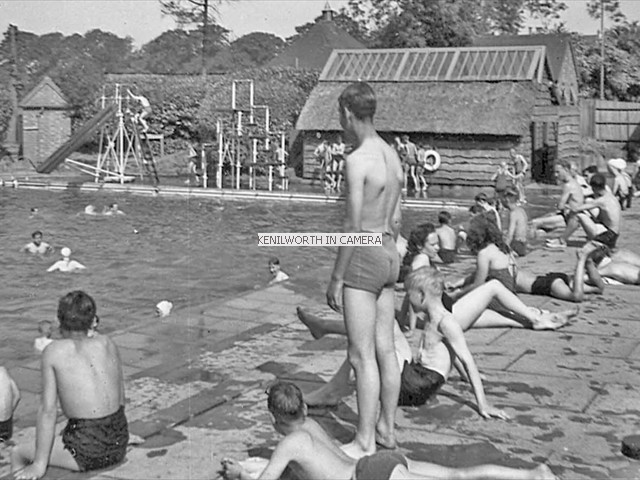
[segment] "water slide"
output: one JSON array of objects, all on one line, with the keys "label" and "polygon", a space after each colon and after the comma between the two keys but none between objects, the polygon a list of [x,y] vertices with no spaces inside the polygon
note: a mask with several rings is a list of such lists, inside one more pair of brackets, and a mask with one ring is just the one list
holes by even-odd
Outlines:
[{"label": "water slide", "polygon": [[48,174],[54,171],[69,155],[75,151],[92,137],[96,129],[102,127],[116,112],[117,107],[114,103],[99,112],[86,123],[65,143],[61,146],[39,166],[35,169],[39,173],[44,173]]}]

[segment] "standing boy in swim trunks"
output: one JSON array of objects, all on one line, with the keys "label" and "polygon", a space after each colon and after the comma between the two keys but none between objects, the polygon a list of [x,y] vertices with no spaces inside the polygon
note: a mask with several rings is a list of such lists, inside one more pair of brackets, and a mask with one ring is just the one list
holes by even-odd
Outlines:
[{"label": "standing boy in swim trunks", "polygon": [[[400,216],[400,197],[403,184],[403,169],[397,154],[376,132],[373,122],[377,99],[373,90],[367,83],[359,82],[349,85],[339,97],[340,121],[345,132],[356,148],[346,159],[347,207],[345,231],[352,233],[366,232],[381,233],[383,245],[369,246],[340,246],[327,292],[327,304],[336,311],[341,311],[344,303],[344,316],[348,339],[348,356],[356,374],[357,401],[359,418],[354,441],[346,447],[347,453],[355,458],[374,453],[378,442],[390,448],[395,448],[394,422],[400,386],[400,371],[394,354],[393,337],[394,309],[394,288],[399,272],[399,260],[395,243]],[[380,416],[377,407],[380,400]]]},{"label": "standing boy in swim trunks", "polygon": [[584,204],[584,193],[581,187],[572,174],[570,164],[565,161],[561,161],[556,164],[554,170],[556,178],[563,184],[561,197],[557,205],[557,209],[559,213],[565,219],[566,227],[560,238],[546,241],[547,247],[561,249],[566,248],[568,239],[575,231],[579,225],[578,219],[574,212],[574,208]]},{"label": "standing boy in swim trunks", "polygon": [[[307,417],[307,411],[301,390],[293,383],[280,381],[269,387],[267,402],[274,428],[286,437],[280,441],[266,466],[260,475],[259,479],[279,479],[288,465],[297,478],[303,478],[311,480],[327,480],[414,479],[425,478],[440,479],[463,478],[469,480],[479,479],[508,480],[533,479],[550,480],[555,478],[550,469],[542,464],[533,470],[517,469],[493,465],[484,465],[466,468],[452,468],[426,462],[413,461],[396,452],[382,451],[356,460],[344,454],[342,450],[336,446],[335,441],[316,421]],[[224,459],[222,463],[225,477],[229,480],[243,480],[252,478],[239,463],[231,459]]]},{"label": "standing boy in swim trunks", "polygon": [[5,442],[11,439],[13,431],[13,414],[21,398],[19,389],[5,367],[0,366],[0,445]]},{"label": "standing boy in swim trunks", "polygon": [[[594,193],[594,200],[584,203],[583,205],[572,208],[572,211],[576,213],[579,221],[586,233],[590,243],[594,244],[599,247],[611,250],[615,248],[620,231],[621,223],[621,206],[617,199],[606,187],[606,180],[603,174],[597,173],[589,181]],[[585,212],[598,208],[599,212],[595,221]]]},{"label": "standing boy in swim trunks", "polygon": [[[35,445],[20,445],[11,453],[12,471],[16,479],[35,479],[43,477],[49,465],[75,471],[87,471],[105,468],[120,462],[124,459],[129,438],[127,422],[124,412],[125,397],[122,368],[117,347],[108,336],[100,334],[87,335],[97,317],[95,301],[83,291],[73,291],[61,298],[58,308],[58,317],[62,339],[54,342],[44,350],[41,364],[43,388],[37,419]],[[58,400],[64,414],[69,420],[60,440],[54,439]]]},{"label": "standing boy in swim trunks", "polygon": [[506,242],[515,253],[521,257],[527,255],[527,234],[528,218],[525,209],[517,203],[519,194],[514,188],[508,188],[504,195],[504,203],[509,212],[508,229],[506,236]]}]

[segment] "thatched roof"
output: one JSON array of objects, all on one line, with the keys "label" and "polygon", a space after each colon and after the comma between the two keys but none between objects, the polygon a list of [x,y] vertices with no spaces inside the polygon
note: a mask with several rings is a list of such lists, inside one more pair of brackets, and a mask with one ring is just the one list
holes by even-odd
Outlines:
[{"label": "thatched roof", "polygon": [[[372,85],[377,97],[378,104],[374,122],[378,131],[395,132],[426,132],[440,134],[511,135],[522,136],[529,130],[538,85],[532,82],[429,82],[411,83],[377,82]],[[296,129],[301,130],[339,131],[338,98],[348,82],[320,82],[312,92],[299,117]]]},{"label": "thatched roof", "polygon": [[337,26],[333,20],[322,20],[317,23],[304,35],[296,40],[267,65],[272,66],[288,66],[303,69],[310,69],[321,70],[334,49],[363,49],[367,47]]},{"label": "thatched roof", "polygon": [[[571,37],[567,34],[535,34],[533,35],[495,35],[478,37],[473,40],[473,46],[478,47],[530,46],[545,46],[547,60],[553,81],[558,81],[561,73],[563,63],[566,59],[567,51],[571,49]],[[572,55],[568,60],[573,61]]]}]

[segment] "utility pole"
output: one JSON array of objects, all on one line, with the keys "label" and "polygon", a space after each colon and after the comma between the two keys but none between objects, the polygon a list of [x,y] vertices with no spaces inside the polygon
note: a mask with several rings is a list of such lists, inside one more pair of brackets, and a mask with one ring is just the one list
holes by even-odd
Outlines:
[{"label": "utility pole", "polygon": [[207,75],[206,58],[208,30],[208,14],[209,0],[204,0],[203,11],[203,27],[202,50],[202,75],[205,79]]},{"label": "utility pole", "polygon": [[604,0],[600,0],[601,6],[601,54],[600,77],[600,99],[604,101],[604,91],[605,59],[605,43],[604,20],[604,15],[605,11],[604,4]]},{"label": "utility pole", "polygon": [[13,64],[12,69],[10,87],[10,93],[12,108],[12,114],[8,126],[6,139],[8,144],[14,146],[17,140],[18,99],[17,86],[19,80],[17,48],[16,43],[16,36],[17,26],[10,24],[9,29],[10,44],[12,61]]}]

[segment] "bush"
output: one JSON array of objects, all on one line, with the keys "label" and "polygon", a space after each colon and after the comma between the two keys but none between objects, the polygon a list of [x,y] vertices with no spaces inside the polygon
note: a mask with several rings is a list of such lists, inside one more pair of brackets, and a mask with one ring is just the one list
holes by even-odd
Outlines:
[{"label": "bush", "polygon": [[[311,70],[302,70],[286,67],[266,67],[249,69],[231,74],[226,75],[216,82],[209,90],[198,113],[198,120],[203,132],[212,139],[216,128],[216,121],[221,118],[227,127],[231,127],[232,119],[231,112],[224,112],[219,109],[230,109],[232,84],[234,80],[247,79],[254,80],[254,105],[265,105],[269,107],[271,120],[271,131],[288,133],[295,128],[295,124],[300,112],[312,90],[317,84],[319,72]],[[248,86],[244,85],[237,89],[237,107],[242,108],[248,108]]]}]

